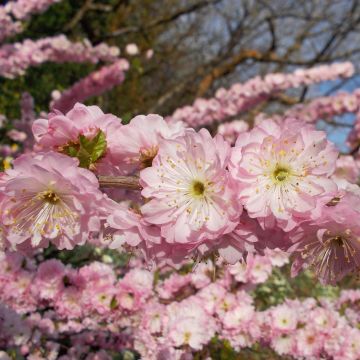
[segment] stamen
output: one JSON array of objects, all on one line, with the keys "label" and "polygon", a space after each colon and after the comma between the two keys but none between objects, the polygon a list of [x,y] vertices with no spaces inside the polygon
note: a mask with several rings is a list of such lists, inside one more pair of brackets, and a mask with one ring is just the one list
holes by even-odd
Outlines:
[{"label": "stamen", "polygon": [[192,184],[192,193],[196,196],[203,196],[203,195],[205,191],[205,186],[202,182],[195,180]]}]

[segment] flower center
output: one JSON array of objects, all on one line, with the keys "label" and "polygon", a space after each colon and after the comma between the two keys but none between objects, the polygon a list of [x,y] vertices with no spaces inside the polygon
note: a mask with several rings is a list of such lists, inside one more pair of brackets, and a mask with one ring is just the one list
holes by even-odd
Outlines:
[{"label": "flower center", "polygon": [[40,199],[44,200],[44,201],[49,203],[53,205],[59,203],[60,199],[52,190],[48,190],[39,194]]},{"label": "flower center", "polygon": [[290,174],[290,170],[284,167],[276,167],[276,168],[273,173],[273,176],[277,182],[282,182],[286,180]]},{"label": "flower center", "polygon": [[205,190],[205,186],[202,182],[195,180],[197,181],[193,181],[191,188],[193,195],[198,196],[202,196],[204,194]]},{"label": "flower center", "polygon": [[337,236],[332,239],[332,240],[334,244],[335,244],[339,247],[343,246],[344,242],[341,236]]}]

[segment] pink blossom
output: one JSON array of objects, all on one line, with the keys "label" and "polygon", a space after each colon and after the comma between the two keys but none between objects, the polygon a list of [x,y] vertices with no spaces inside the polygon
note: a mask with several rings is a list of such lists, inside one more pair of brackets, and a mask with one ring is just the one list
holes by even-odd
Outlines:
[{"label": "pink blossom", "polygon": [[301,329],[297,332],[296,341],[297,355],[305,357],[317,357],[319,356],[325,340],[323,334],[320,333],[314,328],[311,325]]},{"label": "pink blossom", "polygon": [[158,154],[153,161],[153,166],[141,171],[140,177],[143,188],[142,195],[151,200],[140,208],[145,220],[150,223],[160,225],[161,233],[168,243],[194,244],[199,244],[202,240],[215,238],[222,234],[230,232],[237,225],[237,221],[241,211],[233,195],[233,188],[230,183],[226,169],[228,146],[219,139],[213,139],[206,130],[202,130],[198,133],[189,130],[185,136],[161,143]]},{"label": "pink blossom", "polygon": [[168,307],[168,318],[166,324],[166,328],[167,336],[174,346],[189,345],[192,349],[199,350],[214,336],[216,329],[216,325],[214,319],[208,317],[202,306],[190,298],[190,299],[181,303],[181,311],[179,311],[179,306],[175,303]]},{"label": "pink blossom", "polygon": [[240,134],[246,132],[249,128],[249,124],[246,122],[242,120],[233,120],[233,121],[219,125],[218,130],[217,128],[217,133],[223,136],[226,140],[232,144],[234,144],[236,140]]},{"label": "pink blossom", "polygon": [[129,63],[124,59],[120,59],[111,64],[112,65],[105,66],[98,70],[93,72],[86,77],[80,80],[70,88],[61,93],[55,93],[55,99],[51,102],[50,107],[55,110],[58,110],[62,112],[67,112],[78,102],[83,102],[92,97],[98,96],[120,84],[125,80],[125,72],[129,67]]},{"label": "pink blossom", "polygon": [[271,310],[271,324],[272,330],[280,332],[285,333],[295,330],[297,326],[298,321],[298,317],[296,311],[290,307],[286,305],[282,305],[275,308]]},{"label": "pink blossom", "polygon": [[93,46],[86,39],[80,42],[72,42],[64,35],[59,35],[53,37],[43,38],[35,41],[27,39],[20,43],[8,44],[3,45],[0,49],[0,76],[11,78],[24,74],[30,66],[36,66],[48,61],[59,63],[70,62],[75,62],[79,63],[88,62],[96,63],[100,61],[107,61],[112,62],[117,60],[120,53],[118,47],[111,47],[104,43]]},{"label": "pink blossom", "polygon": [[237,83],[232,85],[230,89],[219,88],[216,93],[215,97],[210,99],[196,99],[193,105],[177,109],[170,118],[174,120],[181,120],[193,126],[198,126],[213,123],[238,114],[268,99],[269,95],[273,94],[279,91],[323,81],[335,79],[339,77],[351,77],[354,72],[354,68],[352,64],[348,62],[323,65],[309,69],[297,69],[293,73],[285,74],[267,74],[263,80],[258,76],[249,80],[243,84]]},{"label": "pink blossom", "polygon": [[294,244],[290,251],[295,251],[295,258],[292,268],[292,274],[296,275],[302,268],[311,267],[323,283],[335,283],[346,275],[360,266],[360,244],[358,240],[360,237],[360,230],[357,220],[360,212],[359,203],[359,196],[349,193],[347,193],[336,206],[325,206],[322,211],[322,216],[317,220],[304,222],[289,235]]},{"label": "pink blossom", "polygon": [[152,49],[148,49],[146,52],[146,59],[150,60],[154,55],[154,50]]},{"label": "pink blossom", "polygon": [[36,296],[40,299],[47,300],[54,300],[59,293],[64,289],[64,277],[66,276],[66,272],[65,267],[59,260],[51,259],[40,264],[40,265],[37,271],[37,274],[32,285],[32,290],[35,296]]},{"label": "pink blossom", "polygon": [[84,244],[91,231],[99,231],[101,217],[107,216],[111,202],[99,190],[97,180],[91,172],[77,167],[78,163],[75,159],[53,152],[35,154],[33,155],[23,155],[14,161],[14,169],[7,170],[4,181],[0,188],[10,197],[1,203],[1,212],[3,221],[7,228],[7,240],[13,248],[27,249],[47,246],[50,241],[61,249],[71,249],[77,244]]},{"label": "pink blossom", "polygon": [[262,283],[266,281],[271,274],[272,270],[272,266],[271,262],[268,257],[260,256],[255,256],[252,254],[248,254],[246,261],[247,261],[247,265],[248,279],[253,283]]},{"label": "pink blossom", "polygon": [[7,136],[14,141],[23,142],[26,140],[27,136],[27,134],[21,131],[15,130],[17,129],[13,129],[7,132]]},{"label": "pink blossom", "polygon": [[47,10],[48,7],[55,3],[59,2],[61,0],[14,0],[16,1],[11,1],[7,3],[6,7],[7,11],[11,12],[16,18],[21,20],[26,19],[32,14],[41,13]]},{"label": "pink blossom", "polygon": [[230,170],[232,177],[238,182],[240,189],[239,198],[243,203],[250,217],[267,218],[275,218],[279,220],[278,224],[288,230],[296,226],[296,217],[304,217],[317,206],[317,201],[321,201],[322,197],[329,194],[335,194],[337,188],[335,184],[329,177],[335,169],[335,163],[337,156],[337,152],[332,144],[327,141],[325,133],[316,131],[310,126],[303,126],[299,128],[297,123],[289,121],[281,127],[274,122],[270,120],[263,122],[252,130],[247,137],[239,137],[231,157]]},{"label": "pink blossom", "polygon": [[53,149],[62,152],[66,152],[67,146],[71,145],[76,147],[79,143],[79,136],[82,135],[90,139],[97,135],[99,130],[103,131],[106,137],[106,152],[105,156],[101,158],[94,164],[92,164],[93,169],[103,172],[114,171],[115,164],[115,149],[118,143],[118,136],[121,126],[121,120],[113,115],[109,114],[104,114],[98,106],[87,106],[78,103],[65,116],[57,111],[48,115],[48,119],[39,119],[34,122],[33,127],[33,131],[36,141],[40,148],[44,150]]},{"label": "pink blossom", "polygon": [[117,135],[117,146],[116,150],[117,154],[117,161],[123,163],[129,167],[129,171],[132,171],[142,169],[151,166],[152,162],[158,151],[161,140],[168,140],[184,134],[184,125],[180,122],[172,124],[166,122],[160,115],[151,114],[146,116],[142,115],[137,116],[130,121],[130,123],[122,127],[121,131]]}]

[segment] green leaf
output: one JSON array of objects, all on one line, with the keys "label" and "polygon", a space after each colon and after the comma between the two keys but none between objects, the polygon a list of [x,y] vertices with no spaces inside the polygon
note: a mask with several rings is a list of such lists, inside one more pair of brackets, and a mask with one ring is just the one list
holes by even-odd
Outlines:
[{"label": "green leaf", "polygon": [[113,310],[117,308],[118,306],[118,304],[117,300],[115,296],[113,296],[113,297],[110,304],[110,309]]},{"label": "green leaf", "polygon": [[88,168],[98,160],[105,154],[107,147],[107,143],[105,133],[100,129],[95,136],[90,139],[83,135],[79,135],[78,144],[70,144],[63,149],[63,152],[69,156],[78,158],[80,163],[80,167]]},{"label": "green leaf", "polygon": [[77,157],[78,150],[79,152],[78,146],[72,145],[70,145],[64,148],[64,152],[68,155],[72,157]]}]

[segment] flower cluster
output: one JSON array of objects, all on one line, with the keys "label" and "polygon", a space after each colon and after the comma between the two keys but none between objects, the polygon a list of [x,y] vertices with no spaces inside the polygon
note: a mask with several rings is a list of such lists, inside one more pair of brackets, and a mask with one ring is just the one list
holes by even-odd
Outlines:
[{"label": "flower cluster", "polygon": [[124,59],[120,59],[110,65],[106,66],[90,74],[76,83],[70,88],[61,93],[56,91],[53,92],[53,100],[49,107],[64,112],[68,111],[78,102],[83,102],[91,97],[100,95],[123,82],[125,78],[124,72],[129,68],[128,62]]},{"label": "flower cluster", "polygon": [[45,11],[52,5],[61,1],[62,0],[14,0],[9,2],[5,5],[5,9],[10,13],[17,19],[22,20],[26,19],[33,14],[41,13]]},{"label": "flower cluster", "polygon": [[55,3],[59,2],[61,0],[15,0],[13,1],[9,1],[4,5],[0,6],[0,27],[1,31],[0,36],[0,43],[9,37],[19,33],[22,31],[22,25],[21,21],[26,19],[33,14],[40,13],[46,11],[48,7]]},{"label": "flower cluster", "polygon": [[[264,310],[257,309],[254,300],[246,290],[252,282],[240,277],[234,266],[226,267],[217,262],[214,276],[215,264],[202,263],[192,272],[168,274],[167,268],[160,272],[151,272],[145,269],[139,260],[129,262],[129,269],[119,268],[115,271],[112,266],[99,262],[94,262],[76,269],[53,259],[36,264],[35,260],[15,254],[6,254],[0,263],[1,274],[0,279],[0,343],[4,348],[11,347],[24,356],[37,360],[55,358],[62,353],[59,359],[66,360],[78,358],[110,360],[112,352],[137,351],[147,360],[163,358],[178,360],[186,356],[191,359],[197,354],[206,352],[210,342],[227,341],[235,351],[250,348],[259,341],[279,355],[289,355],[296,359],[310,359],[314,358],[355,360],[360,356],[358,320],[360,312],[356,305],[360,297],[359,290],[344,290],[336,300],[307,298],[303,300],[288,300]],[[269,275],[273,265],[284,265],[288,256],[278,251],[269,253],[264,257],[255,256],[252,261],[257,264],[245,266],[245,272],[253,283],[263,283],[268,277],[262,275],[261,266]],[[61,347],[64,340],[67,344],[66,348]]]},{"label": "flower cluster", "polygon": [[291,74],[268,74],[264,78],[256,77],[243,84],[238,83],[234,85],[228,90],[222,88],[217,91],[215,97],[211,99],[197,99],[192,106],[186,106],[175,111],[170,119],[183,121],[194,127],[201,126],[224,120],[230,117],[235,116],[242,112],[267,99],[272,94],[289,88],[298,87],[324,81],[335,79],[339,77],[351,77],[354,72],[354,66],[350,63],[336,63],[331,65],[325,65],[306,70],[299,69]]},{"label": "flower cluster", "polygon": [[10,44],[3,45],[0,49],[0,76],[11,78],[24,74],[27,69],[31,66],[36,66],[49,61],[60,63],[67,62],[79,62],[77,63],[90,62],[96,63],[99,61],[108,61],[112,62],[117,60],[120,52],[118,48],[114,46],[109,46],[104,43],[93,46],[86,40],[79,42],[71,42],[65,35],[59,35],[53,37],[43,38],[35,41],[28,39],[20,43]]},{"label": "flower cluster", "polygon": [[0,27],[1,31],[0,36],[0,43],[7,38],[20,32],[22,27],[21,28],[21,23],[18,21],[14,21],[7,11],[4,6],[0,6]]},{"label": "flower cluster", "polygon": [[316,98],[307,104],[300,104],[293,107],[285,112],[285,116],[291,118],[297,118],[303,121],[313,123],[320,119],[326,119],[346,113],[354,113],[358,112],[360,105],[360,90],[356,90],[352,93],[340,92],[333,96]]},{"label": "flower cluster", "polygon": [[[159,115],[137,116],[124,126],[116,116],[103,113],[98,107],[75,104],[74,108],[64,115],[57,110],[49,114],[47,119],[37,119],[33,124],[37,155],[22,155],[15,161],[13,170],[8,170],[2,179],[1,187],[6,195],[0,205],[4,225],[5,247],[27,251],[33,248],[48,246],[49,241],[61,248],[71,248],[88,240],[98,246],[139,251],[150,261],[178,266],[186,258],[204,258],[216,253],[232,265],[248,256],[248,262],[255,253],[263,254],[266,248],[276,248],[295,253],[294,274],[301,268],[312,266],[323,282],[333,283],[359,268],[360,249],[357,243],[356,204],[360,195],[356,182],[358,175],[357,165],[343,157],[337,160],[338,152],[321,131],[317,131],[312,124],[305,124],[298,119],[287,118],[280,122],[264,118],[253,129],[241,132],[233,148],[220,134],[213,137],[205,128],[198,131],[185,127],[182,122],[167,122]],[[121,184],[132,189],[105,189],[111,201],[98,186],[111,186],[118,177]],[[33,185],[29,188],[21,182],[22,176]],[[347,217],[346,226],[338,214]],[[93,172],[99,177],[100,182],[94,177]],[[82,177],[90,183],[82,183]],[[336,198],[333,206],[328,205]]]},{"label": "flower cluster", "polygon": [[39,247],[46,247],[49,242],[53,243],[60,249],[71,249],[76,244],[84,244],[88,239],[90,232],[95,231],[100,231],[100,220],[107,215],[112,204],[110,200],[101,192],[96,178],[92,173],[78,167],[78,161],[61,154],[49,152],[47,153],[39,153],[34,156],[30,154],[21,156],[14,161],[14,168],[7,170],[0,180],[0,190],[4,195],[1,200],[1,223],[5,225],[5,241],[9,243],[9,247],[25,251]]}]

